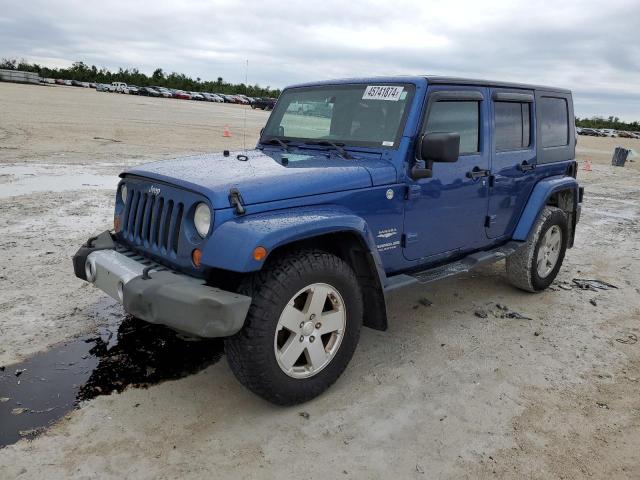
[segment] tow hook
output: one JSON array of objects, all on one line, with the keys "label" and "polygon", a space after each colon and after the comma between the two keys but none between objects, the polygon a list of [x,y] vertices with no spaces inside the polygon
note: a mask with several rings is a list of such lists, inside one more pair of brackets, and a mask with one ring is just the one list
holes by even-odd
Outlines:
[{"label": "tow hook", "polygon": [[93,243],[97,238],[97,236],[92,236],[94,237],[91,237],[86,241],[84,246],[88,248],[93,248]]},{"label": "tow hook", "polygon": [[150,279],[149,272],[155,268],[151,266],[148,266],[143,269],[143,270],[141,278],[144,280]]}]

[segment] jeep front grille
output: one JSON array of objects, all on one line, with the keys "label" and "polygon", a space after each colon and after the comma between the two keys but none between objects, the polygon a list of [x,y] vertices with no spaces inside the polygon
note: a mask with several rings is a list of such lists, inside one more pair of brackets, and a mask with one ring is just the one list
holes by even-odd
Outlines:
[{"label": "jeep front grille", "polygon": [[146,191],[137,190],[131,186],[128,196],[121,225],[121,235],[132,244],[163,251],[177,253],[179,238],[184,210],[184,204],[173,200],[162,195],[154,195]]}]

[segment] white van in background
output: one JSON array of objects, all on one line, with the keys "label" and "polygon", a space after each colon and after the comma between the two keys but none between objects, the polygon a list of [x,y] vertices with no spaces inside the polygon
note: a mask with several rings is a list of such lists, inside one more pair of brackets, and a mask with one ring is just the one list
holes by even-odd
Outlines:
[{"label": "white van in background", "polygon": [[129,93],[127,84],[123,82],[112,82],[112,83],[109,87],[109,92],[125,93],[125,94]]}]

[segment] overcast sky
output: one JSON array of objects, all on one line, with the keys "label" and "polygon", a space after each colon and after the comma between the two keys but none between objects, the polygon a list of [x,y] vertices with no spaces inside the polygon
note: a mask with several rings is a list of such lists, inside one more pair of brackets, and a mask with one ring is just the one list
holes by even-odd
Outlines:
[{"label": "overcast sky", "polygon": [[307,1],[157,0],[152,2],[72,0],[0,0],[0,57],[23,58],[46,65],[65,66],[76,60],[112,69],[137,67],[149,75],[157,67],[205,79],[223,78],[232,82],[244,82],[245,62],[249,60],[248,83],[283,87],[291,83],[328,78],[393,74],[433,74],[463,76],[545,84],[573,89],[577,116],[616,115],[626,120],[640,120],[640,7],[638,0],[550,1],[478,1],[431,0],[374,2],[341,0]]}]

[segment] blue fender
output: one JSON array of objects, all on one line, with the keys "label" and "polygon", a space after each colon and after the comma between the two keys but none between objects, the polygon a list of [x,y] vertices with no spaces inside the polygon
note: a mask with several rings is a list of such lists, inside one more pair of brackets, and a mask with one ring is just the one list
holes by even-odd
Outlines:
[{"label": "blue fender", "polygon": [[516,227],[512,238],[515,240],[525,241],[543,208],[552,194],[558,191],[572,189],[574,196],[574,206],[578,206],[578,183],[575,178],[564,176],[547,177],[536,184],[530,196]]},{"label": "blue fender", "polygon": [[373,236],[365,220],[344,207],[334,206],[310,206],[262,213],[237,217],[224,223],[215,229],[202,255],[202,263],[207,266],[239,272],[248,272],[260,270],[264,262],[253,260],[253,250],[260,245],[269,253],[278,247],[289,243],[330,233],[343,232],[354,232],[362,239],[374,258],[381,286],[386,285],[386,277]]}]

